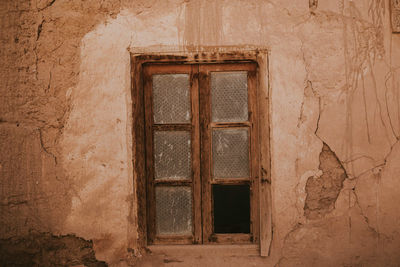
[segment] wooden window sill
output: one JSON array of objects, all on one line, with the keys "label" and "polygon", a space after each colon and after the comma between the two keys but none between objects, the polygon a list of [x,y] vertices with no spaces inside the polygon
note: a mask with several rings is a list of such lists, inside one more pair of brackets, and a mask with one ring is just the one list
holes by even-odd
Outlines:
[{"label": "wooden window sill", "polygon": [[214,256],[260,256],[259,245],[257,244],[240,244],[224,245],[220,244],[210,245],[209,244],[205,245],[200,244],[198,245],[150,245],[146,247],[153,253],[178,256],[191,254],[195,255]]}]

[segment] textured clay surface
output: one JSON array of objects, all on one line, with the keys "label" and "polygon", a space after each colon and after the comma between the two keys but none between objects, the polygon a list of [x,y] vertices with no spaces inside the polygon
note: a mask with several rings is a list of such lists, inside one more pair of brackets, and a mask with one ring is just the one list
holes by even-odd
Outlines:
[{"label": "textured clay surface", "polygon": [[[400,35],[393,32],[390,6],[395,0],[295,0],[84,0],[1,0],[0,8],[0,239],[2,258],[8,263],[20,255],[15,263],[46,265],[102,264],[96,260],[115,266],[290,266],[399,266],[400,262],[400,132]],[[270,210],[273,228],[270,255],[266,257],[210,253],[152,253],[138,246],[138,213],[136,185],[141,177],[134,175],[135,158],[133,138],[131,80],[139,77],[131,77],[130,54],[162,54],[204,51],[223,48],[239,52],[258,49],[268,50],[268,60],[260,68],[260,82],[266,90],[259,99],[260,108],[269,107],[269,121],[260,121],[261,129],[270,129],[270,147],[266,148],[271,156],[271,197]]]},{"label": "textured clay surface", "polygon": [[108,266],[104,263],[96,260],[92,242],[70,235],[66,236],[54,236],[48,233],[33,233],[22,237],[16,237],[0,240],[0,264],[3,266],[72,266],[81,265],[93,267]]}]

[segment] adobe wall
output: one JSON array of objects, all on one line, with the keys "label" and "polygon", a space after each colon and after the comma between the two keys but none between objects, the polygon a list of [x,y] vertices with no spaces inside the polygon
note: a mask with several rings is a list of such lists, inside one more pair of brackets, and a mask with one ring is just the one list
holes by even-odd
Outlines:
[{"label": "adobe wall", "polygon": [[[1,48],[0,81],[0,183],[1,187],[0,228],[1,250],[8,255],[23,253],[21,248],[11,251],[7,245],[37,234],[90,240],[97,259],[114,265],[121,264],[185,266],[242,266],[246,264],[273,266],[359,266],[398,266],[400,262],[400,143],[400,35],[391,33],[389,0],[318,0],[311,8],[307,0],[194,1],[62,0],[0,1]],[[147,254],[136,247],[137,233],[136,178],[133,174],[132,133],[132,118],[130,86],[130,53],[157,53],[175,51],[191,51],[208,46],[218,47],[229,46],[238,51],[257,48],[268,49],[269,86],[273,238],[269,257],[237,257]]]}]

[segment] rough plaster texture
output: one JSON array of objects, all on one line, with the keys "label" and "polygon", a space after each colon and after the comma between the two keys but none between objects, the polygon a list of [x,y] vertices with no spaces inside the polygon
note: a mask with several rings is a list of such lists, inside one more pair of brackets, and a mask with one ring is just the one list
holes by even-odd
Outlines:
[{"label": "rough plaster texture", "polygon": [[1,252],[0,257],[0,261],[3,266],[77,266],[82,265],[92,267],[108,266],[105,262],[101,262],[96,260],[93,248],[93,242],[82,239],[72,235],[60,236],[55,236],[48,233],[30,233],[29,235],[21,237],[15,237],[3,240],[0,241],[0,248]]},{"label": "rough plaster texture", "polygon": [[[72,234],[92,241],[97,258],[113,265],[123,264],[185,266],[237,265],[294,266],[301,264],[308,266],[398,266],[400,262],[400,193],[400,144],[400,34],[392,34],[388,0],[333,1],[327,0],[314,1],[311,10],[308,0],[192,1],[62,0],[1,1],[0,128],[1,239],[23,237],[32,230],[62,234]],[[234,46],[239,50],[246,46],[268,48],[269,58],[272,199],[273,239],[270,257],[224,257],[216,255],[147,255],[141,258],[137,247],[135,182],[139,177],[132,176],[132,138],[129,52],[141,53],[195,50],[201,46]],[[347,174],[342,184],[334,187],[335,195],[327,210],[314,217],[305,213],[306,202],[313,187],[308,181],[324,179],[324,142],[337,158]]]}]

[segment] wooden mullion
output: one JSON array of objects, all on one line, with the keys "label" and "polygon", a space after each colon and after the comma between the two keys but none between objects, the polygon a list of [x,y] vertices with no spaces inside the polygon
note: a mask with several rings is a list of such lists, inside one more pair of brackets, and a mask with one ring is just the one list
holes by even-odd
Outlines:
[{"label": "wooden mullion", "polygon": [[201,144],[201,166],[202,188],[202,225],[203,231],[202,235],[203,239],[203,243],[208,243],[212,241],[211,236],[213,231],[212,212],[212,197],[210,180],[211,182],[211,174],[210,170],[211,166],[211,149],[210,126],[209,128],[211,114],[210,91],[209,75],[205,66],[199,65],[199,88],[200,106]]},{"label": "wooden mullion", "polygon": [[210,182],[211,184],[228,185],[238,185],[249,184],[251,183],[251,179],[249,178],[213,178]]},{"label": "wooden mullion", "polygon": [[151,74],[151,75],[158,74],[189,74],[192,66],[188,65],[166,64],[161,65],[153,64],[149,64],[151,65],[147,65],[146,67]]},{"label": "wooden mullion", "polygon": [[161,186],[159,185],[166,186],[192,186],[192,181],[188,179],[185,180],[181,179],[183,180],[165,179],[154,179],[153,184],[155,186]]},{"label": "wooden mullion", "polygon": [[206,68],[208,72],[215,72],[236,71],[252,71],[256,69],[256,67],[255,63],[249,63],[244,63],[224,64],[212,64],[200,66]]},{"label": "wooden mullion", "polygon": [[259,155],[258,151],[259,143],[258,115],[257,94],[257,75],[256,69],[251,69],[253,70],[248,71],[248,97],[249,117],[249,121],[252,125],[249,132],[250,140],[250,173],[252,182],[251,185],[251,197],[250,201],[251,205],[251,231],[253,235],[253,242],[258,242],[259,236],[259,227],[260,223],[259,214],[259,178],[260,174],[259,161]]},{"label": "wooden mullion", "polygon": [[144,68],[144,81],[144,96],[145,112],[145,116],[146,148],[146,165],[147,197],[147,231],[148,241],[150,244],[154,242],[155,236],[155,201],[154,178],[154,166],[153,133],[153,112],[152,89],[152,77],[150,72],[148,68]]},{"label": "wooden mullion", "polygon": [[160,245],[165,244],[167,245],[168,244],[180,245],[185,244],[193,244],[193,236],[187,235],[172,235],[170,236],[159,236],[155,237],[154,244]]},{"label": "wooden mullion", "polygon": [[161,131],[189,131],[192,129],[192,125],[188,124],[154,124],[153,127],[154,130]]},{"label": "wooden mullion", "polygon": [[202,190],[201,185],[200,140],[200,129],[199,106],[199,65],[192,65],[191,68],[190,82],[191,86],[191,129],[192,161],[192,186],[193,206],[192,213],[193,211],[194,243],[197,244],[202,243],[202,196],[201,192]]},{"label": "wooden mullion", "polygon": [[238,244],[242,244],[251,243],[253,240],[253,235],[251,234],[238,233],[234,233],[232,234],[212,234],[211,238],[213,242],[218,243],[225,243]]},{"label": "wooden mullion", "polygon": [[222,122],[215,123],[217,122],[211,122],[210,125],[213,128],[230,128],[234,127],[238,128],[247,127],[252,127],[251,122],[231,122],[233,123],[227,122]]}]

